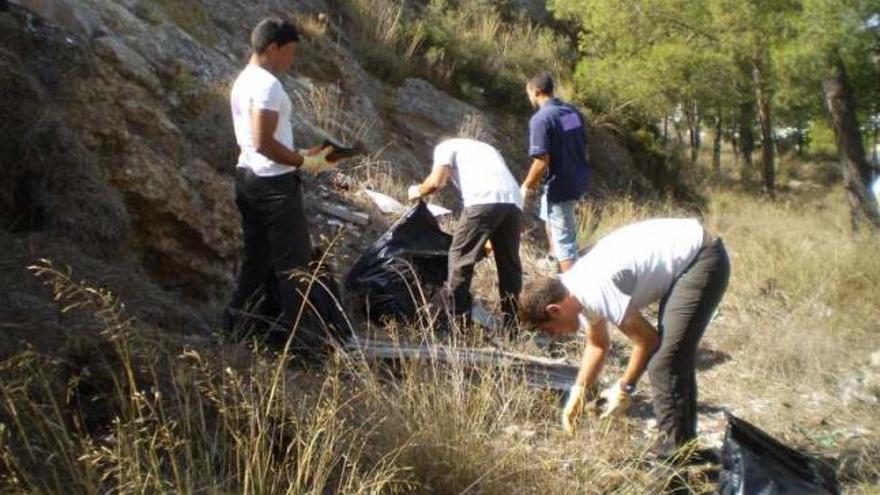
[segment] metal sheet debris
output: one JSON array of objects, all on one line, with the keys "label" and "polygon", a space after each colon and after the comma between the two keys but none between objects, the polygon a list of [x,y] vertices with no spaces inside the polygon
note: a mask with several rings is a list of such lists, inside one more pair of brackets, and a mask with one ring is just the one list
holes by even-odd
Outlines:
[{"label": "metal sheet debris", "polygon": [[419,344],[411,344],[389,341],[352,337],[345,346],[346,352],[359,354],[367,359],[390,360],[420,360],[450,364],[457,363],[470,367],[509,368],[523,373],[529,386],[533,388],[567,391],[575,381],[578,370],[576,366],[553,360],[491,348],[471,348],[424,342]]}]

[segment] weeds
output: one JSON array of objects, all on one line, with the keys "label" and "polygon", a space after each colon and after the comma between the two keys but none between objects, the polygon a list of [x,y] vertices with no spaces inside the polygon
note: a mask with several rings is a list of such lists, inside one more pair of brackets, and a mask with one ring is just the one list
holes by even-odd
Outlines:
[{"label": "weeds", "polygon": [[[89,313],[102,334],[87,353],[88,359],[43,356],[30,350],[0,363],[0,483],[5,491],[53,493],[143,492],[208,493],[499,493],[539,491],[549,493],[657,493],[674,484],[687,483],[696,493],[713,489],[704,474],[679,472],[647,458],[652,431],[638,415],[612,422],[587,418],[575,437],[567,437],[556,427],[559,396],[527,388],[521,375],[512,368],[474,369],[461,362],[429,363],[402,360],[389,366],[340,350],[322,367],[303,372],[296,360],[233,347],[179,348],[126,317],[124,306],[112,294],[74,281],[70,274],[44,262],[33,269],[56,294],[60,311]],[[759,203],[741,193],[717,191],[703,221],[726,242],[734,266],[730,288],[703,343],[727,359],[700,373],[701,403],[732,410],[803,450],[839,457],[841,477],[853,491],[868,493],[877,476],[876,422],[870,406],[843,403],[836,391],[841,380],[856,372],[877,343],[873,322],[880,321],[875,302],[880,295],[879,266],[863,254],[877,244],[875,239],[848,237],[842,191],[804,204],[795,196]],[[581,208],[592,239],[624,223],[649,216],[686,214],[670,204],[643,205],[629,199]],[[433,342],[429,322],[390,330],[392,339]],[[451,346],[483,345],[475,329],[457,328]],[[486,275],[475,289],[478,294],[492,294]],[[536,254],[528,247],[523,265],[534,268]],[[103,415],[86,405],[97,402],[105,410]],[[623,364],[613,355],[611,374]]]},{"label": "weeds", "polygon": [[425,7],[405,7],[403,3],[392,0],[344,0],[343,5],[354,27],[348,31],[358,38],[353,44],[367,63],[367,67],[382,78],[400,80],[406,77],[422,77],[475,103],[503,104],[519,110],[525,110],[524,85],[527,77],[540,70],[549,70],[560,77],[569,72],[568,60],[572,60],[570,44],[547,28],[539,26],[520,17],[507,18],[495,3],[482,0],[467,0],[453,3],[445,0],[433,0]]}]

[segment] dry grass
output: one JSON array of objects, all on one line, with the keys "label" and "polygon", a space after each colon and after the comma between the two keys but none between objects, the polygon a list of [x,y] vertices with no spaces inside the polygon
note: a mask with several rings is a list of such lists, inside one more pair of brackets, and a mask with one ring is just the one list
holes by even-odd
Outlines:
[{"label": "dry grass", "polygon": [[496,3],[476,0],[451,3],[444,0],[435,0],[420,8],[393,0],[343,0],[342,5],[352,25],[347,31],[353,36],[352,44],[371,71],[386,79],[397,80],[406,77],[423,77],[473,102],[504,106],[511,109],[524,110],[523,86],[527,77],[540,70],[550,70],[561,76],[566,73],[573,56],[572,48],[566,40],[549,29],[518,17],[514,20],[505,20],[505,14]]},{"label": "dry grass", "polygon": [[[646,452],[653,435],[644,415],[647,386],[642,385],[635,416],[612,423],[589,418],[574,438],[565,436],[557,426],[559,395],[527,389],[521,376],[509,369],[472,371],[462,364],[377,366],[341,352],[320,368],[303,370],[292,358],[211,345],[183,350],[144,331],[111,295],[73,282],[67,274],[43,265],[37,273],[53,287],[64,310],[90,312],[103,331],[96,358],[86,367],[29,352],[3,362],[0,371],[0,482],[7,491],[32,493],[159,492],[194,493],[659,493],[683,473],[649,461]],[[704,221],[725,240],[734,266],[730,287],[703,345],[720,358],[699,372],[702,404],[740,414],[799,448],[835,459],[848,493],[876,493],[880,459],[877,407],[840,391],[849,378],[867,373],[867,354],[878,349],[880,262],[864,253],[877,252],[877,238],[852,237],[847,230],[846,205],[841,190],[822,196],[787,196],[770,203],[738,192],[715,191]],[[591,240],[626,222],[650,216],[683,214],[672,205],[618,200],[581,210]],[[491,304],[495,296],[492,263],[482,263],[474,290]],[[624,363],[626,347],[619,338],[605,380],[610,380]],[[529,273],[542,269],[537,248],[524,246],[525,264]],[[686,475],[694,492],[711,491],[711,485],[702,473]],[[400,328],[409,340],[430,335],[426,328]],[[481,337],[468,330],[453,345],[479,342]],[[514,344],[535,352],[529,341]]]}]

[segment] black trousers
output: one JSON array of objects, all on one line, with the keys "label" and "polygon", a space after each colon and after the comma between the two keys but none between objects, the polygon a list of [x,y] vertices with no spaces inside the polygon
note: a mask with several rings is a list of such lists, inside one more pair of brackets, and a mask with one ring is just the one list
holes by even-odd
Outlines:
[{"label": "black trousers", "polygon": [[696,437],[697,415],[696,357],[698,345],[711,318],[727,287],[730,273],[730,262],[722,241],[717,238],[700,251],[694,260],[676,279],[661,301],[659,330],[661,337],[660,347],[652,357],[648,367],[653,390],[653,406],[661,433],[665,435],[665,445],[671,448],[679,447]]},{"label": "black trousers", "polygon": [[458,315],[465,315],[470,313],[472,302],[470,290],[475,265],[485,255],[484,246],[487,240],[491,241],[498,275],[498,289],[506,324],[511,324],[515,321],[517,310],[517,299],[522,288],[522,268],[519,253],[521,212],[514,204],[494,203],[463,208],[456,226],[451,244],[448,268],[448,290],[452,305],[452,313]]},{"label": "black trousers", "polygon": [[292,328],[303,301],[299,291],[299,281],[290,275],[297,270],[306,270],[310,261],[312,248],[302,200],[301,180],[297,172],[270,177],[261,177],[244,168],[237,168],[235,179],[236,204],[241,214],[244,240],[244,250],[241,268],[232,297],[224,315],[224,330],[241,333],[265,327],[266,321],[275,321],[288,330]]}]

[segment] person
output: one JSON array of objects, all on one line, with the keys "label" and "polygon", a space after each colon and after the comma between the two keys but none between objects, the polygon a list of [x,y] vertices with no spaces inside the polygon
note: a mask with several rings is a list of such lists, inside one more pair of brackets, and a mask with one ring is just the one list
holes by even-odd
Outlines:
[{"label": "person", "polygon": [[434,149],[432,171],[422,183],[409,187],[408,194],[409,200],[418,200],[444,187],[450,180],[461,193],[463,207],[454,231],[448,263],[447,298],[451,305],[451,314],[469,316],[472,305],[470,290],[475,264],[484,256],[484,246],[490,240],[497,270],[499,294],[506,328],[513,329],[517,311],[516,302],[522,286],[522,269],[519,253],[521,212],[523,201],[516,181],[507,167],[500,153],[492,146],[482,141],[466,138],[443,139]]},{"label": "person", "polygon": [[[696,437],[697,409],[697,388],[695,370],[697,346],[727,286],[730,272],[729,260],[722,240],[713,236],[695,219],[653,219],[624,226],[602,238],[571,270],[556,278],[543,277],[527,285],[521,297],[521,320],[551,335],[572,334],[581,325],[587,328],[587,341],[576,381],[569,392],[562,414],[563,427],[571,433],[583,409],[586,391],[596,384],[610,347],[608,323],[616,325],[632,342],[633,350],[623,375],[599,396],[607,401],[603,416],[624,414],[636,385],[646,368],[651,378],[653,405],[661,435],[657,447],[661,456],[672,457]],[[643,317],[640,310],[659,300],[660,305],[657,329]]]},{"label": "person", "polygon": [[529,120],[529,156],[533,159],[521,188],[523,197],[528,199],[543,181],[544,189],[541,199],[541,218],[545,224],[552,251],[561,271],[568,271],[578,257],[577,226],[575,215],[576,202],[586,193],[590,177],[585,119],[577,109],[554,96],[554,80],[547,72],[541,72],[527,82],[526,91],[530,102],[537,111]]},{"label": "person", "polygon": [[226,333],[234,334],[248,331],[260,321],[273,320],[272,315],[261,314],[267,300],[281,309],[279,322],[285,334],[292,329],[303,302],[294,272],[307,268],[312,256],[312,247],[303,206],[300,171],[316,174],[335,166],[328,158],[332,147],[302,152],[295,150],[291,123],[292,105],[278,77],[289,70],[294,61],[299,34],[295,26],[280,19],[271,18],[261,21],[251,33],[252,56],[232,87],[230,100],[235,137],[240,151],[235,173],[235,201],[241,215],[244,242],[243,259],[231,299],[224,313],[223,326]]}]

